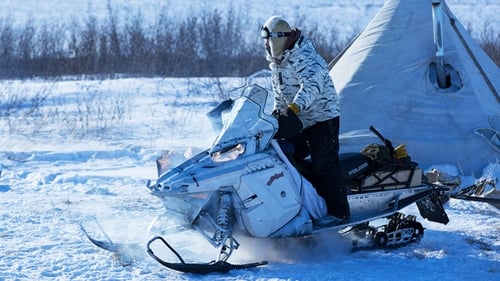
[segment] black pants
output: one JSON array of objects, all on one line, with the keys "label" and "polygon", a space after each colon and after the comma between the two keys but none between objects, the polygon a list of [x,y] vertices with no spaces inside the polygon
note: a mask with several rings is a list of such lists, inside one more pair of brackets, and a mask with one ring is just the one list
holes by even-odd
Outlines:
[{"label": "black pants", "polygon": [[338,165],[339,141],[339,116],[332,119],[318,123],[312,126],[307,128],[297,135],[288,140],[295,146],[294,158],[299,164],[301,160],[310,155],[312,162],[311,175],[313,179],[312,182],[319,194],[325,199],[328,210],[328,214],[341,218],[349,218],[350,212],[347,197],[346,188],[343,183]]}]

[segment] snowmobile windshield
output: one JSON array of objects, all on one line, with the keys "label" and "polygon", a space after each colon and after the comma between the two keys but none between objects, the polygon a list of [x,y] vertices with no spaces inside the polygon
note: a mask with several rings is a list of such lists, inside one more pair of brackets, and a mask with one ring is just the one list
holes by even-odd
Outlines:
[{"label": "snowmobile windshield", "polygon": [[[240,155],[249,154],[253,154],[266,148],[269,144],[278,128],[278,124],[277,119],[268,114],[266,109],[269,95],[267,90],[256,85],[252,85],[245,88],[241,96],[235,100],[230,112],[224,115],[223,126],[210,151],[213,160],[217,159],[234,160]],[[222,157],[222,155],[228,156],[229,151],[232,157]]]}]

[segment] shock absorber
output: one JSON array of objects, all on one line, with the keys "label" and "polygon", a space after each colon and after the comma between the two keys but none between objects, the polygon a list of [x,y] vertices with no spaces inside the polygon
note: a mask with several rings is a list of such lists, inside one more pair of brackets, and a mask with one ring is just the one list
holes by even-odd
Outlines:
[{"label": "shock absorber", "polygon": [[231,198],[230,193],[225,192],[221,194],[219,202],[219,209],[217,215],[216,224],[217,222],[217,228],[215,232],[215,241],[219,244],[223,244],[225,239],[226,239],[232,235],[232,230],[231,223],[232,225],[231,211]]},{"label": "shock absorber", "polygon": [[219,202],[219,209],[217,213],[216,225],[216,230],[214,234],[214,242],[220,246],[220,250],[217,261],[226,261],[231,255],[233,251],[239,247],[239,243],[236,241],[232,235],[232,225],[233,221],[232,212],[232,206],[231,193],[225,192],[221,194]]}]

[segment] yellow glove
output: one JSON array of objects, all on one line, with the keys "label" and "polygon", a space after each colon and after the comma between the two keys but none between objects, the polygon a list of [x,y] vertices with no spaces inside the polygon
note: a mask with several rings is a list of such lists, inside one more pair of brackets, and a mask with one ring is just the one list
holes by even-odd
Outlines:
[{"label": "yellow glove", "polygon": [[298,114],[300,111],[300,109],[298,105],[294,103],[290,104],[289,103],[288,107],[290,110],[296,114]]}]

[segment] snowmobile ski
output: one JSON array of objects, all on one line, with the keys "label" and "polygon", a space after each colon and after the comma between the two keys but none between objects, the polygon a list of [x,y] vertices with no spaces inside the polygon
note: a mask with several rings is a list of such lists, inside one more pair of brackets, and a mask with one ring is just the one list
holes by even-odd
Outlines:
[{"label": "snowmobile ski", "polygon": [[[151,239],[147,244],[147,251],[150,256],[165,267],[178,271],[186,273],[202,274],[219,273],[226,273],[232,270],[239,269],[246,269],[264,265],[269,263],[265,261],[251,263],[239,264],[232,264],[222,260],[217,261],[213,261],[206,263],[186,263],[175,249],[162,237],[156,236]],[[157,240],[161,241],[179,260],[181,262],[168,262],[164,260],[155,254],[151,248],[151,244]]]},{"label": "snowmobile ski", "polygon": [[[135,259],[143,253],[143,247],[138,243],[117,243],[112,241],[94,216],[85,219],[80,222],[80,228],[89,241],[93,244],[99,248],[113,253],[117,255],[121,264],[128,265]],[[88,228],[85,227],[86,224],[92,224],[91,230],[97,231],[96,235],[101,238],[96,238],[92,235]]]},{"label": "snowmobile ski", "polygon": [[484,178],[469,186],[464,188],[457,192],[450,195],[451,198],[463,200],[470,201],[482,202],[487,203],[499,209],[500,209],[500,191],[496,187],[497,180],[492,178]]}]

